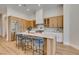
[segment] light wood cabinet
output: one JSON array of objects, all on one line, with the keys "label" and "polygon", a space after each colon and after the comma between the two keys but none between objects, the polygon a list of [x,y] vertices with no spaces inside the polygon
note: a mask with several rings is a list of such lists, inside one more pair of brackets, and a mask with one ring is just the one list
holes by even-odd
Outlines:
[{"label": "light wood cabinet", "polygon": [[63,27],[63,16],[58,16],[58,20],[57,18],[58,23],[58,27]]},{"label": "light wood cabinet", "polygon": [[57,27],[57,17],[51,17],[49,21],[49,27]]},{"label": "light wood cabinet", "polygon": [[45,27],[56,28],[60,28],[61,27],[62,29],[63,25],[63,16],[55,16],[53,17],[46,18],[45,17],[44,22]]},{"label": "light wood cabinet", "polygon": [[36,21],[35,20],[32,20],[28,21],[28,26],[31,26],[32,28],[36,27]]}]

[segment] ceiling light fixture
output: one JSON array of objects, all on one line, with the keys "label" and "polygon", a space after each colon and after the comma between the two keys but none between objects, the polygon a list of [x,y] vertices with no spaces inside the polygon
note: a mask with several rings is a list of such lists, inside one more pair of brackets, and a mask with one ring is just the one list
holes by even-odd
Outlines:
[{"label": "ceiling light fixture", "polygon": [[20,6],[22,6],[22,4],[17,5]]}]

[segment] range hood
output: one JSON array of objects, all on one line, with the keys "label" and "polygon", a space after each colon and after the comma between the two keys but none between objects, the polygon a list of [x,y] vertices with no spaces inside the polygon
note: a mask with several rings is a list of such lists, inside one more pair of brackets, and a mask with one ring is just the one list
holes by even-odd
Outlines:
[{"label": "range hood", "polygon": [[44,24],[43,17],[43,9],[40,9],[36,11],[36,23],[37,25],[41,25]]}]

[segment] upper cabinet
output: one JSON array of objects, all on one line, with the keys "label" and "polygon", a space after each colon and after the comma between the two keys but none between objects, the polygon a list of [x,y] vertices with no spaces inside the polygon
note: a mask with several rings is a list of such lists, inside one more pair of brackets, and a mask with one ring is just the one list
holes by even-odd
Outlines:
[{"label": "upper cabinet", "polygon": [[63,16],[59,16],[57,17],[58,19],[57,18],[58,23],[58,27],[61,27],[62,29],[63,25]]},{"label": "upper cabinet", "polygon": [[[22,32],[27,30],[27,29],[30,25],[33,29],[36,25],[36,21],[31,19],[32,20],[28,19],[22,19],[17,17],[11,16],[8,17],[9,20],[9,24],[11,25],[11,23],[15,23],[19,25],[19,30],[18,31]],[[11,29],[12,26],[9,26]]]},{"label": "upper cabinet", "polygon": [[53,28],[57,27],[57,17],[50,17],[52,18],[48,18],[50,19],[49,22],[49,27],[55,27]]},{"label": "upper cabinet", "polygon": [[46,18],[45,17],[44,22],[45,27],[54,28],[62,28],[63,26],[63,16],[55,16],[53,17]]},{"label": "upper cabinet", "polygon": [[36,21],[35,20],[31,20],[29,21],[28,22],[28,26],[32,26],[30,27],[34,28],[36,27]]}]

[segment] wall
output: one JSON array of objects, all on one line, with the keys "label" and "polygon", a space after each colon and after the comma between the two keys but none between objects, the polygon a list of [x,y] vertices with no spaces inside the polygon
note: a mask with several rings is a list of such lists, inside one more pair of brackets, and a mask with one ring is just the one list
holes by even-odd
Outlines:
[{"label": "wall", "polygon": [[[0,14],[1,14],[0,17],[1,19],[0,19],[1,25],[0,26],[1,27],[1,30],[0,31],[1,31],[1,36],[3,36],[4,37],[5,36],[5,31],[6,31],[6,29],[3,29],[7,27],[5,25],[7,25],[5,24],[6,23],[6,20],[4,20],[5,19],[5,16],[3,16],[7,14],[7,9],[6,9],[6,5],[2,4],[0,5]],[[1,16],[1,15],[3,15]]]},{"label": "wall", "polygon": [[69,38],[70,40],[69,36],[70,38],[69,33],[69,31],[70,27],[69,29],[70,25],[69,27],[70,23],[70,6],[68,5],[64,5],[63,8],[64,20],[64,44],[69,44]]},{"label": "wall", "polygon": [[63,6],[55,6],[55,7],[44,9],[44,19],[46,17],[50,17],[59,15],[63,15]]},{"label": "wall", "polygon": [[70,5],[70,44],[78,48],[79,48],[79,25],[78,27],[79,23],[79,5],[78,4],[76,5]]},{"label": "wall", "polygon": [[74,47],[79,49],[79,25],[78,27],[79,23],[79,5],[75,4],[77,5],[64,5],[64,21],[65,19],[64,24],[64,33],[65,31],[64,36],[64,42],[70,43],[68,44]]}]

